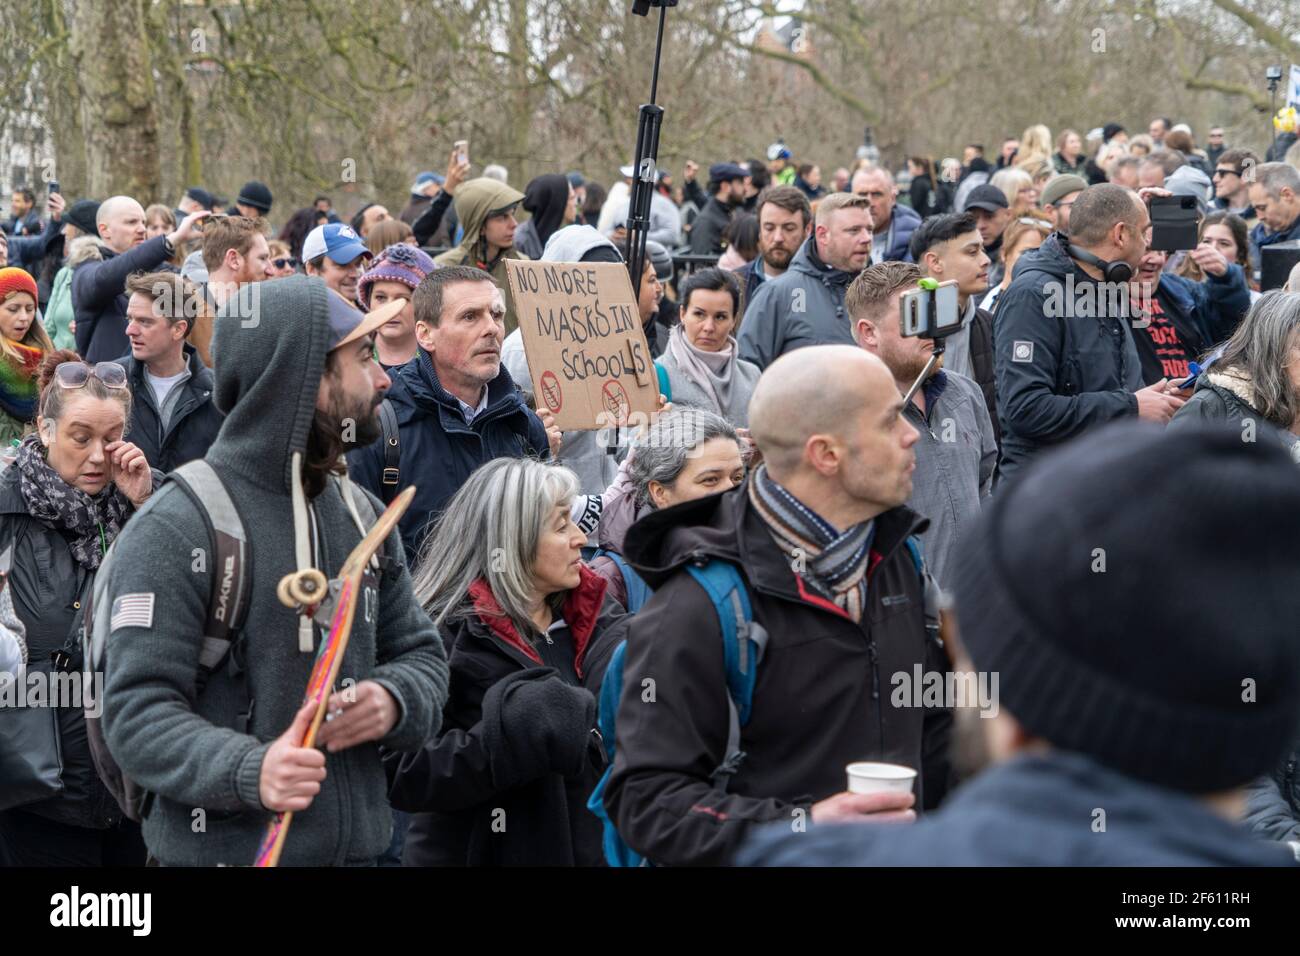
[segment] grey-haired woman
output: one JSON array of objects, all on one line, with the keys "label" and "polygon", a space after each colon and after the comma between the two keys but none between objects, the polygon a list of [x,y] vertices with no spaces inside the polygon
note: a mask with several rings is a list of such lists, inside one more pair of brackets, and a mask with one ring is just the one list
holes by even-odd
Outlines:
[{"label": "grey-haired woman", "polygon": [[1168,427],[1177,428],[1193,423],[1211,421],[1242,430],[1243,440],[1278,441],[1296,456],[1297,437],[1300,433],[1300,293],[1273,291],[1261,296],[1197,381],[1194,394],[1177,412]]},{"label": "grey-haired woman", "polygon": [[613,647],[604,638],[623,611],[605,596],[607,584],[581,561],[586,536],[570,515],[579,481],[568,468],[531,459],[499,458],[478,468],[451,501],[425,545],[414,578],[415,592],[444,637],[450,668],[449,694],[439,732],[419,752],[386,757],[393,806],[414,813],[404,847],[404,865],[602,865],[601,826],[585,805],[605,766],[604,752],[596,733],[596,694]]},{"label": "grey-haired woman", "polygon": [[607,491],[598,534],[599,550],[591,563],[591,569],[609,582],[611,596],[630,612],[638,611],[650,594],[647,585],[622,561],[623,538],[631,524],[648,512],[730,490],[745,480],[747,445],[736,427],[720,416],[700,409],[676,407],[660,416],[628,454],[613,486]]}]

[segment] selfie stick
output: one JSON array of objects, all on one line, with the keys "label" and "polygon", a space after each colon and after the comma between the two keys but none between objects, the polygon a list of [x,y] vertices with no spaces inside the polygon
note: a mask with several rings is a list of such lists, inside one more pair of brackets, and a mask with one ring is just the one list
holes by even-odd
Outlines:
[{"label": "selfie stick", "polygon": [[667,6],[676,6],[677,0],[634,0],[632,11],[634,15],[648,16],[650,6],[658,6],[660,11],[651,82],[650,103],[640,106],[632,186],[627,223],[628,267],[635,300],[639,299],[650,220],[651,203],[657,178],[657,153],[663,108],[655,104]]},{"label": "selfie stick", "polygon": [[[929,378],[945,351],[945,337],[935,337],[933,353],[923,370],[904,396],[904,409],[910,404],[915,394],[924,382]],[[923,289],[927,291],[931,301],[930,305],[929,314],[934,316],[936,308],[936,291],[938,287],[938,282],[932,278],[927,277],[920,280],[918,284]]]}]

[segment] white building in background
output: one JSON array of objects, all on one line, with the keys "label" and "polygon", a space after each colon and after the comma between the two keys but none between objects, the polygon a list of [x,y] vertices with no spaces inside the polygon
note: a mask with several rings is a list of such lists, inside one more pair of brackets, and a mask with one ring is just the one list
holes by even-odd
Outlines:
[{"label": "white building in background", "polygon": [[45,124],[43,115],[34,110],[12,110],[0,130],[0,188],[5,200],[0,213],[8,214],[8,197],[14,188],[25,186],[34,191],[39,203],[44,197],[44,183],[49,178],[58,179],[58,170],[54,163],[53,135]]}]

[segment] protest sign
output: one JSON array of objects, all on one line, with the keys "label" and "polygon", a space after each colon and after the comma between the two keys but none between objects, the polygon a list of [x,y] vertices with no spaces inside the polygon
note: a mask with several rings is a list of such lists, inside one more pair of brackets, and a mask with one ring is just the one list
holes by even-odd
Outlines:
[{"label": "protest sign", "polygon": [[561,430],[591,430],[644,423],[656,409],[660,389],[626,267],[615,263],[559,263],[506,259],[506,270],[516,308],[538,409],[549,408]]}]

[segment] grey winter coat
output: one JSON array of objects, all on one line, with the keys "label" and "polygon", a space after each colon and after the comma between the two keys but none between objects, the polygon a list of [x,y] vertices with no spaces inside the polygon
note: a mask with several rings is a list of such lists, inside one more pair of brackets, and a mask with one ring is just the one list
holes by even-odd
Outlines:
[{"label": "grey winter coat", "polygon": [[941,371],[924,386],[926,413],[911,402],[904,412],[908,422],[921,434],[914,448],[916,459],[912,494],[906,506],[930,521],[929,528],[920,535],[928,568],[941,587],[947,585],[952,555],[963,533],[980,514],[983,499],[990,493],[998,452],[992,426],[980,387],[972,380],[955,372]]},{"label": "grey winter coat", "polygon": [[845,292],[854,275],[822,264],[815,252],[815,237],[810,237],[798,250],[785,273],[758,286],[746,309],[739,337],[740,357],[764,369],[784,353],[803,346],[831,344],[856,345],[851,320],[844,307]]},{"label": "grey winter coat", "polygon": [[[617,476],[619,463],[626,455],[626,448],[620,446],[615,454],[611,454],[601,443],[601,438],[614,438],[613,430],[567,430],[562,433],[562,442],[556,458],[558,462],[573,470],[578,476],[583,494],[602,494]],[[536,405],[521,332],[516,330],[506,337],[502,345],[501,361],[525,398]]]},{"label": "grey winter coat", "polygon": [[[214,350],[225,358],[214,374],[216,405],[227,417],[206,458],[227,486],[249,534],[251,589],[242,636],[246,677],[235,677],[227,667],[214,672],[200,697],[194,683],[212,576],[195,572],[194,561],[212,548],[205,523],[189,497],[173,483],[156,492],[122,532],[110,570],[106,601],[130,594],[154,595],[150,626],[120,626],[108,636],[104,727],[108,746],[125,774],[158,797],[142,825],[151,854],[165,865],[250,864],[270,816],[258,792],[262,763],[273,741],[290,726],[302,700],[315,655],[298,649],[298,616],[275,597],[281,576],[296,570],[295,539],[300,531],[311,535],[314,567],[335,575],[362,537],[334,481],[308,503],[307,525],[294,523],[291,453],[305,451],[326,359],[330,330],[326,286],[319,278],[291,277],[264,284],[259,323],[216,322]],[[442,641],[413,596],[400,536],[395,530],[383,546],[392,563],[365,585],[339,675],[339,687],[372,679],[391,694],[399,717],[387,737],[326,756],[326,778],[309,809],[296,815],[280,861],[285,865],[346,865],[373,862],[390,843],[392,821],[379,749],[413,751],[436,729],[447,692],[448,670]],[[241,679],[254,702],[246,733],[237,729]],[[368,519],[363,489],[353,487],[359,512]],[[205,809],[203,833],[194,829],[197,808]],[[372,496],[369,508],[383,510]]]}]

